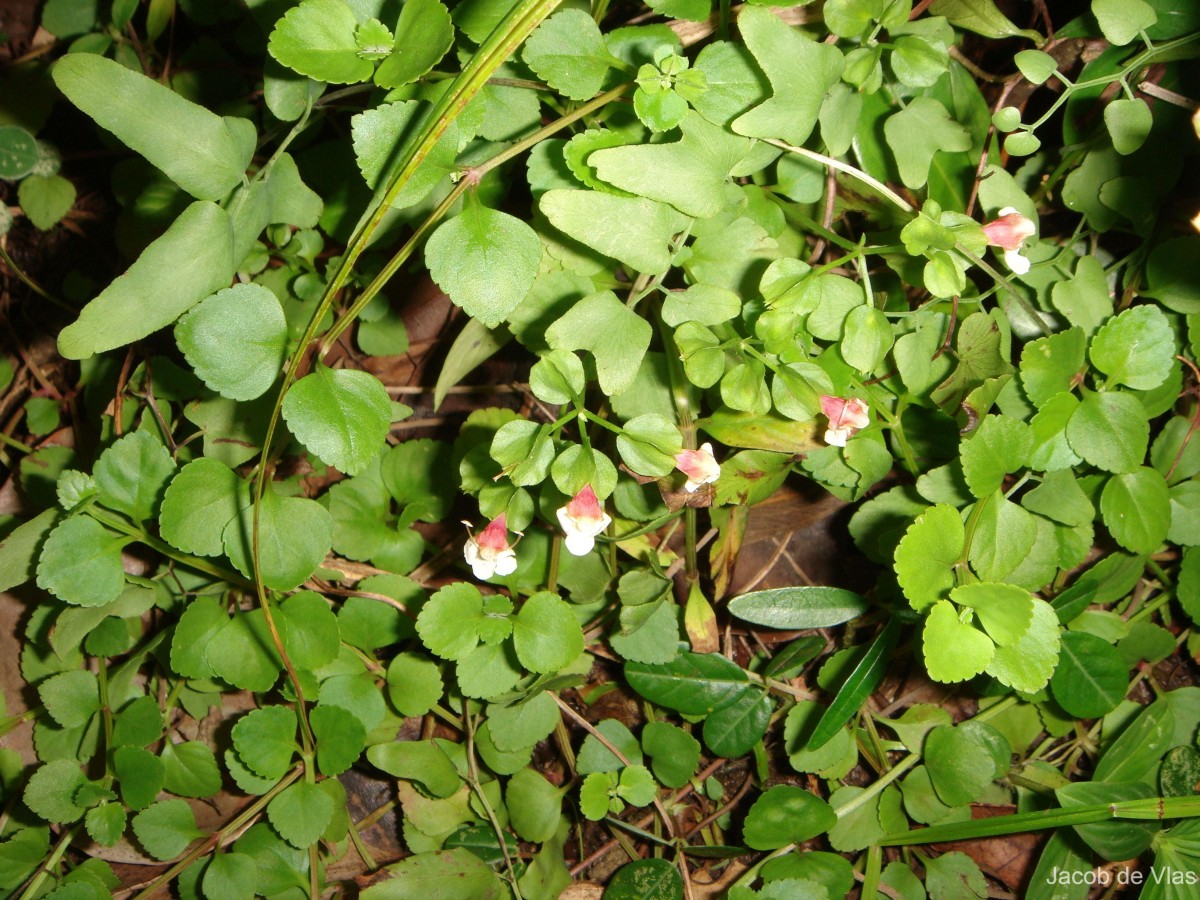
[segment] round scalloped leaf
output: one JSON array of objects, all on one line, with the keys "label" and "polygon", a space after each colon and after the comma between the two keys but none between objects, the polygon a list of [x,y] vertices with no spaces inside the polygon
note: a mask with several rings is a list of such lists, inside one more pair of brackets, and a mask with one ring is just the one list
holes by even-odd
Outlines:
[{"label": "round scalloped leaf", "polygon": [[88,780],[75,760],[60,759],[48,762],[30,776],[23,795],[25,805],[37,815],[50,822],[63,823],[75,821],[86,811],[74,803],[75,794]]},{"label": "round scalloped leaf", "polygon": [[291,785],[271,801],[267,808],[268,817],[272,826],[292,846],[303,849],[315,844],[327,827],[334,814],[334,802],[330,795],[314,784],[301,781]]},{"label": "round scalloped leaf", "polygon": [[1156,306],[1144,305],[1128,309],[1108,321],[1093,337],[1090,350],[1091,362],[1106,375],[1111,383],[1125,385],[1136,390],[1149,390],[1159,386],[1170,374],[1176,352],[1174,336],[1166,317]]},{"label": "round scalloped leaf", "polygon": [[565,9],[547,18],[527,40],[522,54],[525,61],[535,73],[557,91],[574,100],[588,100],[600,90],[609,68],[619,62],[609,52],[597,23],[587,12],[577,9]]},{"label": "round scalloped leaf", "polygon": [[179,799],[172,799],[156,803],[134,817],[133,830],[145,850],[156,859],[166,861],[179,856],[195,838],[205,837],[205,832],[198,828],[193,811],[186,801]]},{"label": "round scalloped leaf", "polygon": [[255,859],[247,854],[235,852],[223,852],[214,854],[203,874],[202,884],[205,897],[226,900],[254,900],[258,869]]},{"label": "round scalloped leaf", "polygon": [[212,390],[230,399],[243,401],[257,398],[267,391],[279,376],[287,343],[287,324],[280,302],[272,292],[261,285],[246,283],[221,290],[201,302],[178,321],[174,330],[176,342],[198,377]]},{"label": "round scalloped leaf", "polygon": [[51,718],[61,726],[67,728],[83,726],[100,708],[99,685],[96,676],[85,670],[61,672],[41,682],[37,688],[39,698]]},{"label": "round scalloped leaf", "polygon": [[317,762],[322,774],[331,777],[338,775],[350,768],[362,752],[366,743],[366,732],[360,720],[348,710],[338,706],[318,706],[310,712],[310,721],[317,745]]},{"label": "round scalloped leaf", "polygon": [[118,803],[108,802],[88,810],[85,819],[85,825],[88,835],[99,844],[108,847],[114,846],[124,833],[127,819],[125,807]]},{"label": "round scalloped leaf", "polygon": [[289,707],[276,705],[255,710],[242,717],[232,729],[233,746],[240,760],[256,774],[265,779],[278,779],[285,773],[296,751],[296,715]]},{"label": "round scalloped leaf", "polygon": [[269,40],[268,51],[280,63],[303,75],[326,83],[345,84],[363,81],[369,78],[374,70],[373,62],[361,58],[355,35],[358,24],[353,12],[343,0],[305,0],[277,21]]},{"label": "round scalloped leaf", "polygon": [[1126,392],[1116,391],[1087,392],[1072,414],[1066,426],[1066,438],[1071,449],[1086,461],[1102,469],[1112,472],[1131,472],[1138,468],[1144,459],[1149,441],[1149,427],[1146,410],[1138,398]]},{"label": "round scalloped leaf", "polygon": [[1104,487],[1100,500],[1100,509],[1104,523],[1120,545],[1136,553],[1150,554],[1157,550],[1167,536],[1171,523],[1170,493],[1164,478],[1156,469],[1141,467],[1132,472],[1113,476]]},{"label": "round scalloped leaf", "polygon": [[43,546],[37,569],[37,585],[65,602],[80,606],[93,607],[103,606],[119,597],[125,583],[122,562],[122,549],[131,539],[126,536],[114,534],[85,514],[64,520],[51,531]]},{"label": "round scalloped leaf", "polygon": [[931,679],[945,683],[964,681],[982,672],[990,663],[995,653],[995,645],[992,639],[969,623],[963,621],[952,603],[942,599],[934,604],[927,617],[922,636],[925,664]]},{"label": "round scalloped leaf", "polygon": [[273,687],[283,665],[275,648],[261,608],[244,612],[238,610],[210,639],[205,650],[205,658],[217,677],[245,690],[265,692]]},{"label": "round scalloped leaf", "polygon": [[374,76],[375,84],[385,88],[392,88],[415,81],[423,76],[439,62],[452,45],[454,37],[454,27],[445,5],[437,0],[406,0],[397,23],[394,50],[379,66]]},{"label": "round scalloped leaf", "polygon": [[334,370],[318,364],[317,370],[301,379],[287,392],[282,409],[283,416],[292,432],[302,444],[324,462],[349,475],[357,474],[369,464],[384,446],[391,420],[391,401],[379,379],[367,372],[354,370]]},{"label": "round scalloped leaf", "polygon": [[586,130],[573,136],[565,145],[562,151],[566,164],[574,175],[587,186],[595,190],[630,197],[635,195],[614,187],[598,178],[593,167],[587,164],[587,158],[593,151],[613,147],[624,146],[629,142],[627,137],[620,132],[604,128]]},{"label": "round scalloped leaf", "polygon": [[556,594],[544,591],[532,595],[525,603],[513,621],[512,633],[518,659],[530,671],[549,674],[564,668],[583,651],[583,636],[578,622],[569,605]]},{"label": "round scalloped leaf", "polygon": [[473,192],[468,193],[462,212],[438,227],[425,246],[425,258],[431,277],[450,297],[453,302],[490,329],[496,327],[527,295],[535,280],[542,256],[543,246],[536,232],[526,223],[512,216],[483,206]]},{"label": "round scalloped leaf", "polygon": [[1118,651],[1108,642],[1089,633],[1066,631],[1061,635],[1061,651],[1059,663],[1050,682],[1050,687],[1055,699],[1068,714],[1077,718],[1090,719],[1105,715],[1120,703],[1128,687],[1128,667]]},{"label": "round scalloped leaf", "polygon": [[222,534],[225,527],[249,501],[248,485],[234,472],[218,460],[202,457],[187,464],[172,480],[163,497],[160,513],[160,534],[174,547],[185,552],[205,556],[217,556],[223,552]]},{"label": "round scalloped leaf", "polygon": [[149,519],[155,514],[166,487],[176,470],[176,465],[166,447],[148,431],[136,431],[119,439],[104,451],[95,465],[93,476],[100,493],[100,503],[127,514],[139,522]]},{"label": "round scalloped leaf", "polygon": [[478,643],[478,622],[483,616],[483,597],[475,586],[466,582],[459,582],[442,587],[422,606],[418,616],[416,628],[421,640],[432,653],[445,659],[464,659]]},{"label": "round scalloped leaf", "polygon": [[965,530],[959,512],[952,506],[940,504],[927,510],[910,526],[901,539],[895,553],[895,563],[897,578],[905,595],[914,609],[923,611],[947,595],[956,582],[953,567],[962,553],[965,540]]},{"label": "round scalloped leaf", "polygon": [[[333,523],[328,510],[318,502],[303,497],[281,497],[269,489],[262,499],[260,514],[260,569],[263,582],[269,588],[279,591],[291,590],[303,583],[323,562],[331,547]],[[224,549],[236,569],[248,578],[252,576],[251,540],[253,521],[251,508],[246,508],[225,527],[223,534]]]},{"label": "round scalloped leaf", "polygon": [[1153,116],[1146,102],[1139,98],[1124,98],[1111,101],[1105,108],[1104,113],[1105,124],[1117,152],[1123,155],[1128,155],[1137,151],[1144,143],[1149,135],[1153,125]]}]

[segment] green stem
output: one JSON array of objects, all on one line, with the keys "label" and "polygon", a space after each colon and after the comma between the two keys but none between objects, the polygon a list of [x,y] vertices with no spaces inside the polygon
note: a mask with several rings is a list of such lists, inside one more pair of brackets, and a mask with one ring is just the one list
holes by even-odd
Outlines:
[{"label": "green stem", "polygon": [[146,532],[118,515],[110,513],[93,505],[87,510],[88,514],[101,523],[151,548],[177,563],[235,585],[250,587],[252,583],[238,573],[214,564],[208,560],[182,553],[159,538]]},{"label": "green stem", "polygon": [[40,868],[36,875],[20,896],[19,900],[27,900],[40,895],[40,888],[45,879],[52,874],[52,870],[59,862],[82,825],[82,823],[76,823],[64,833],[49,856]]},{"label": "green stem", "polygon": [[132,900],[147,900],[172,881],[184,870],[194,862],[218,848],[226,835],[234,834],[259,814],[280,793],[294,782],[303,772],[304,766],[297,764],[281,781],[247,807],[244,811],[179,860],[135,896]]},{"label": "green stem", "polygon": [[523,900],[511,857],[508,850],[504,832],[494,811],[480,783],[474,743],[474,723],[470,713],[468,700],[463,698],[463,719],[466,725],[466,745],[467,775],[469,784],[482,805],[498,841],[505,863],[509,878],[510,886],[517,900]]},{"label": "green stem", "polygon": [[0,430],[0,442],[9,447],[23,454],[30,454],[34,452],[34,448],[13,438]]}]

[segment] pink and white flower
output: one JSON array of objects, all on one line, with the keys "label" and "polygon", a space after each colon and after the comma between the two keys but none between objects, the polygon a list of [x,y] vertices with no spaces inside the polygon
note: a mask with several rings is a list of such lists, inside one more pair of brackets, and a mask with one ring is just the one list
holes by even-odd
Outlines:
[{"label": "pink and white flower", "polygon": [[583,487],[565,506],[557,510],[556,515],[565,534],[565,546],[572,555],[583,556],[589,553],[594,548],[595,537],[604,531],[612,520],[604,511],[592,486],[588,484]]},{"label": "pink and white flower", "polygon": [[1005,263],[1015,274],[1024,275],[1030,270],[1031,262],[1019,252],[1024,242],[1036,233],[1036,227],[1033,221],[1022,214],[1014,207],[1006,207],[1000,210],[998,218],[982,226],[988,245],[1002,249]]},{"label": "pink and white flower", "polygon": [[464,558],[471,567],[475,577],[481,580],[486,580],[498,575],[502,577],[512,574],[518,566],[514,548],[508,543],[506,517],[504,513],[490,522],[478,535],[469,533],[464,549]]},{"label": "pink and white flower", "polygon": [[868,405],[858,398],[842,398],[822,395],[820,399],[822,411],[829,421],[829,426],[824,435],[825,442],[831,446],[845,447],[848,439],[869,424]]},{"label": "pink and white flower", "polygon": [[716,482],[721,474],[720,467],[715,458],[711,443],[704,443],[699,450],[683,450],[674,457],[678,469],[688,476],[684,488],[687,493],[695,493],[701,485]]}]

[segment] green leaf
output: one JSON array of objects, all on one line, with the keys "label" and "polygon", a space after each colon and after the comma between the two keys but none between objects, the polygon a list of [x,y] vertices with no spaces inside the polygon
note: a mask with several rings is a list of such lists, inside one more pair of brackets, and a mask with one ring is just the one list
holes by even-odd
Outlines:
[{"label": "green leaf", "polygon": [[131,540],[127,537],[113,534],[87,515],[78,515],[60,522],[49,534],[43,546],[37,569],[37,585],[65,602],[84,607],[102,606],[116,599],[124,588],[125,580],[121,556],[123,547]]},{"label": "green leaf", "polygon": [[554,227],[580,242],[641,272],[654,275],[665,273],[671,265],[672,238],[687,226],[688,218],[666,204],[639,197],[623,197],[596,191],[553,189],[542,195],[538,205]]},{"label": "green leaf", "polygon": [[193,811],[186,801],[178,798],[159,802],[140,812],[133,819],[133,830],[143,848],[156,859],[165,861],[173,859],[181,854],[193,840],[205,836],[205,832],[198,828]]},{"label": "green leaf", "polygon": [[627,727],[617,719],[604,719],[596,725],[597,732],[602,735],[624,756],[625,760],[620,758],[594,735],[589,735],[585,738],[578,755],[577,767],[580,774],[589,774],[599,772],[616,772],[627,764],[639,763],[643,760],[641,748],[637,740]]},{"label": "green leaf", "polygon": [[373,62],[359,57],[359,47],[355,38],[358,22],[350,7],[342,0],[305,0],[290,10],[276,23],[269,40],[268,53],[283,65],[318,81],[339,84],[360,82],[370,77],[374,69]]},{"label": "green leaf", "polygon": [[1071,449],[1086,461],[1106,471],[1121,473],[1131,472],[1139,467],[1145,456],[1149,439],[1149,429],[1146,412],[1139,400],[1131,394],[1117,391],[1087,393],[1067,423],[1066,436]]},{"label": "green leaf", "polygon": [[228,619],[222,604],[213,597],[198,597],[188,604],[175,628],[171,646],[170,665],[175,672],[187,678],[208,678],[214,673],[206,658],[207,644],[226,623]]},{"label": "green leaf", "polygon": [[155,743],[162,736],[164,725],[163,716],[156,698],[148,696],[142,696],[127,704],[114,718],[112,745],[116,747],[128,745],[140,747]]},{"label": "green leaf", "polygon": [[464,783],[453,763],[443,750],[434,741],[394,741],[389,743],[377,744],[368,749],[367,756],[372,764],[396,778],[418,781],[435,797],[446,798],[456,793]]},{"label": "green leaf", "polygon": [[553,349],[586,350],[594,355],[600,388],[610,397],[620,394],[632,385],[639,366],[652,337],[653,330],[649,323],[626,306],[610,291],[603,291],[583,298],[546,330],[546,337]]},{"label": "green leaf", "polygon": [[598,177],[612,185],[643,197],[668,203],[687,215],[705,218],[717,215],[724,206],[724,183],[751,150],[751,142],[708,122],[696,112],[690,112],[681,124],[682,138],[676,143],[614,147],[595,151],[588,158],[588,163],[595,167]]},{"label": "green leaf", "polygon": [[488,720],[490,734],[497,749],[503,752],[515,752],[531,748],[550,733],[560,719],[559,709],[551,695],[544,691],[540,691],[524,701],[507,706],[493,704],[488,706]]},{"label": "green leaf", "polygon": [[1168,376],[1174,361],[1175,349],[1174,336],[1165,316],[1156,306],[1144,305],[1128,309],[1108,321],[1093,337],[1090,352],[1092,363],[1107,375],[1111,384],[1122,384],[1137,390],[1149,390],[1159,386]]},{"label": "green leaf", "polygon": [[564,668],[583,651],[583,634],[570,606],[554,593],[544,591],[532,595],[523,605],[513,621],[512,633],[517,656],[526,668],[534,672],[549,674]]},{"label": "green leaf", "polygon": [[941,103],[929,97],[914,97],[907,107],[890,116],[884,123],[884,135],[895,159],[902,182],[910,188],[920,188],[926,184],[934,156],[938,151],[963,152],[971,149],[972,141],[968,130],[953,119]]},{"label": "green leaf", "polygon": [[457,848],[446,851],[418,853],[387,869],[392,878],[374,884],[361,893],[362,900],[474,900],[499,900],[505,889],[493,870],[482,860],[467,849]]},{"label": "green leaf", "polygon": [[76,189],[72,182],[59,175],[43,175],[33,174],[23,178],[18,187],[18,201],[24,214],[36,228],[45,231],[57,224],[70,210],[76,200]]},{"label": "green leaf", "polygon": [[1111,644],[1089,633],[1067,631],[1062,634],[1060,662],[1050,682],[1050,687],[1055,699],[1067,713],[1078,718],[1094,718],[1104,715],[1116,707],[1123,697],[1128,687],[1128,669],[1120,654]]},{"label": "green leaf", "polygon": [[[602,772],[594,772],[586,776],[580,787],[579,803],[581,811],[585,817],[593,821],[598,821],[602,819],[610,812],[611,794],[614,788],[617,777],[614,773]],[[619,812],[623,805],[618,799],[615,804]]]},{"label": "green leaf", "polygon": [[[1167,308],[1180,313],[1192,314],[1200,312],[1200,289],[1197,274],[1200,270],[1200,235],[1186,235],[1169,239],[1159,244],[1153,249],[1147,262],[1144,275],[1146,284],[1142,295],[1156,298]],[[1107,283],[1103,279],[1103,267],[1096,263],[1091,268],[1100,270],[1097,284],[1103,284],[1107,291]],[[1106,313],[1112,309],[1110,303],[1106,308]],[[1085,257],[1079,265],[1089,258]]]},{"label": "green leaf", "polygon": [[745,621],[774,628],[799,630],[832,627],[862,615],[867,609],[867,602],[856,593],[843,589],[817,586],[781,588],[754,592],[737,597],[728,604],[732,614]]},{"label": "green leaf", "polygon": [[40,683],[37,690],[39,699],[52,719],[60,725],[67,728],[82,726],[100,709],[99,685],[95,676],[89,671],[72,671],[58,674]]},{"label": "green leaf", "polygon": [[550,840],[556,832],[562,808],[563,790],[554,785],[539,773],[529,768],[523,768],[512,776],[505,790],[505,802],[513,828],[523,840],[540,843]]},{"label": "green leaf", "polygon": [[1120,545],[1136,553],[1150,554],[1157,550],[1166,538],[1172,521],[1170,493],[1163,477],[1158,471],[1148,467],[1141,467],[1133,471],[1111,477],[1101,493],[1100,508],[1104,523]]},{"label": "green leaf", "polygon": [[516,307],[529,291],[536,277],[542,255],[542,243],[530,226],[515,217],[483,206],[471,191],[461,213],[438,227],[425,246],[425,259],[432,278],[450,297],[455,304],[490,328],[496,327]]},{"label": "green leaf", "polygon": [[478,645],[478,623],[483,617],[483,597],[473,583],[459,582],[442,587],[422,606],[417,619],[416,630],[425,646],[436,655],[446,659],[463,659]]},{"label": "green leaf", "polygon": [[0,125],[0,178],[11,181],[23,178],[33,171],[40,157],[37,141],[25,128],[11,124]]},{"label": "green leaf", "polygon": [[1113,45],[1120,46],[1131,43],[1140,32],[1156,24],[1158,20],[1154,8],[1143,0],[1092,0],[1092,12],[1096,19],[1105,38]]},{"label": "green leaf", "polygon": [[844,321],[842,341],[840,348],[843,359],[862,373],[868,374],[880,368],[893,342],[892,327],[883,312],[866,305],[860,305],[851,310]]},{"label": "green leaf", "polygon": [[609,641],[614,650],[626,660],[642,663],[658,664],[671,662],[676,656],[679,637],[678,609],[672,600],[663,598],[638,606],[625,606],[620,613],[621,630],[610,635]]},{"label": "green leaf", "polygon": [[652,702],[689,715],[707,715],[730,704],[740,696],[749,681],[748,676],[740,667],[719,655],[685,652],[669,663],[655,666],[627,661],[624,672],[630,685],[641,695]]},{"label": "green leaf", "polygon": [[[1014,63],[1029,82],[1040,85],[1044,83],[1057,72],[1058,66],[1057,60],[1048,54],[1038,50],[1029,49],[1018,52],[1014,57]],[[1020,121],[1018,112],[1017,124]],[[1006,109],[1014,109],[1012,106]]]},{"label": "green leaf", "polygon": [[444,4],[438,0],[407,0],[403,7],[396,27],[395,48],[375,72],[374,80],[380,87],[392,88],[415,81],[428,73],[442,58],[453,43],[454,31],[450,16]]},{"label": "green leaf", "polygon": [[254,888],[257,876],[257,868],[254,858],[247,854],[227,851],[214,854],[204,871],[202,883],[205,897],[226,900],[253,900],[255,893]]},{"label": "green leaf", "polygon": [[[1076,834],[1093,850],[1107,860],[1132,859],[1146,852],[1160,827],[1159,822],[1110,820],[1074,826]],[[1144,783],[1117,783],[1079,782],[1056,788],[1055,795],[1065,810],[1082,806],[1092,807],[1154,798],[1155,793],[1152,787]]]},{"label": "green leaf", "polygon": [[281,778],[288,768],[297,749],[296,738],[296,715],[290,708],[283,706],[270,706],[252,711],[238,720],[232,731],[233,746],[240,760],[260,777],[273,780]]},{"label": "green leaf", "polygon": [[609,68],[619,63],[609,52],[599,27],[590,14],[578,9],[565,9],[547,18],[527,40],[522,55],[529,67],[554,90],[573,100],[588,100],[600,90]]},{"label": "green leaf", "polygon": [[164,787],[171,792],[185,797],[204,798],[217,794],[221,788],[221,776],[212,750],[206,745],[197,741],[188,741],[177,744],[167,741],[159,754],[164,766]]},{"label": "green leaf", "polygon": [[930,16],[944,16],[956,26],[990,38],[1003,38],[1015,36],[1024,36],[1042,43],[1042,36],[1035,31],[1019,29],[1001,13],[992,0],[934,0],[929,9]]},{"label": "green leaf", "polygon": [[1028,628],[1014,643],[996,647],[995,655],[984,671],[1002,683],[1022,692],[1033,693],[1042,689],[1049,680],[1058,661],[1060,646],[1060,630],[1058,620],[1053,608],[1047,602],[1035,600],[1033,604],[1033,614]]},{"label": "green leaf", "polygon": [[880,633],[875,637],[858,662],[838,689],[834,701],[825,711],[809,736],[804,748],[808,751],[817,751],[843,730],[843,726],[856,714],[866,700],[880,686],[891,660],[891,655],[899,636],[898,619],[891,618]]},{"label": "green leaf", "polygon": [[1074,380],[1083,367],[1086,342],[1085,332],[1080,328],[1076,327],[1026,343],[1022,352],[1020,366],[1022,386],[1032,402],[1040,407],[1053,396],[1072,389]]},{"label": "green leaf", "polygon": [[271,291],[257,284],[242,284],[217,292],[192,309],[177,322],[174,330],[176,342],[198,376],[209,388],[226,397],[236,400],[251,400],[265,393],[279,376],[287,341],[287,325],[280,302]]},{"label": "green leaf", "polygon": [[801,788],[790,785],[778,785],[767,791],[755,801],[747,814],[743,827],[743,838],[747,846],[757,850],[771,850],[808,840],[827,831],[837,823],[837,816],[828,803]]},{"label": "green leaf", "polygon": [[163,787],[165,778],[165,767],[159,757],[139,747],[117,747],[113,754],[114,770],[119,783],[122,800],[132,811],[147,808],[155,799]]},{"label": "green leaf", "polygon": [[695,70],[704,74],[709,89],[693,101],[694,108],[705,118],[714,124],[727,126],[746,109],[759,103],[766,97],[769,83],[756,67],[748,50],[742,45],[726,41],[717,41],[705,46],[696,58],[694,64]]},{"label": "green leaf", "polygon": [[240,688],[257,692],[266,692],[274,685],[282,666],[260,608],[244,612],[238,611],[212,634],[204,650],[204,659],[218,677]]},{"label": "green leaf", "polygon": [[750,751],[764,737],[775,705],[767,692],[755,687],[745,687],[727,704],[709,714],[704,723],[702,734],[705,743],[715,755],[730,758],[739,757]]},{"label": "green leaf", "polygon": [[[315,501],[300,497],[283,497],[268,488],[260,505],[260,567],[264,584],[273,590],[288,591],[303,583],[321,564],[330,550],[332,539],[332,520],[327,510]],[[253,533],[252,509],[248,507],[226,525],[223,534],[224,549],[236,569],[248,578],[252,575],[251,537]]]},{"label": "green leaf", "polygon": [[291,661],[300,668],[316,671],[334,661],[338,655],[341,644],[337,619],[325,598],[318,594],[306,591],[294,594],[286,599],[280,606],[276,616],[276,620],[284,647]]},{"label": "green leaf", "polygon": [[946,600],[939,600],[929,609],[922,635],[925,663],[931,678],[944,683],[964,681],[984,671],[991,662],[995,652],[995,645],[989,637],[962,619],[952,603]]},{"label": "green leaf", "polygon": [[[77,320],[59,333],[58,350],[68,359],[82,359],[138,340],[169,324],[209,294],[227,284],[234,271],[232,223],[226,212],[212,202],[195,202],[186,208],[165,232],[146,248],[125,273],[85,306]],[[78,54],[66,60],[91,54]]]},{"label": "green leaf", "polygon": [[649,805],[655,799],[657,787],[651,774],[644,766],[635,764],[621,770],[616,791],[617,795],[632,805],[641,807]]},{"label": "green leaf", "polygon": [[241,182],[254,150],[254,141],[245,139],[254,130],[246,119],[221,118],[156,81],[104,57],[88,53],[76,53],[60,59],[51,72],[55,82],[71,102],[147,160],[188,193],[200,200],[220,200]]},{"label": "green leaf", "polygon": [[116,844],[123,835],[126,824],[126,810],[121,804],[108,802],[90,809],[85,816],[85,825],[88,835],[99,844],[110,847]]},{"label": "green leaf", "polygon": [[[576,353],[562,350],[553,350],[539,358],[530,371],[530,388],[536,397],[546,403],[563,404],[570,402],[574,398],[583,396],[586,386],[585,375],[582,363]],[[570,490],[569,494],[573,496],[574,492]]]},{"label": "green leaf", "polygon": [[636,473],[656,477],[668,475],[675,470],[675,456],[682,448],[682,438],[677,427],[663,416],[651,412],[629,420],[617,440],[617,449],[623,461]]},{"label": "green leaf", "polygon": [[391,421],[391,402],[383,385],[373,374],[357,370],[334,370],[319,364],[316,370],[293,385],[285,397],[282,411],[289,428],[304,445],[324,462],[350,475],[356,474],[367,466],[383,447]]},{"label": "green leaf", "polygon": [[959,512],[952,506],[941,504],[929,509],[908,528],[896,549],[895,558],[897,580],[913,608],[919,611],[925,610],[946,596],[956,583],[953,567],[959,560],[965,544],[965,532]]},{"label": "green leaf", "polygon": [[1104,121],[1113,143],[1114,148],[1122,155],[1129,155],[1139,150],[1150,134],[1153,124],[1153,116],[1146,102],[1139,98],[1123,98],[1109,102],[1104,111]]},{"label": "green leaf", "polygon": [[[354,116],[351,121],[352,140],[357,163],[368,186],[373,189],[390,182],[398,170],[403,145],[423,122],[425,111],[418,101],[384,103]],[[404,208],[422,201],[442,179],[453,172],[458,151],[459,129],[452,124],[439,139],[393,201],[393,207]]]},{"label": "green leaf", "polygon": [[[980,726],[974,729],[944,725],[933,728],[925,738],[924,753],[930,779],[941,800],[949,807],[966,805],[978,799],[990,783],[1000,774],[990,743],[1007,743],[993,729],[979,723],[973,723]],[[1006,761],[1012,751],[1005,746],[1000,748]]]},{"label": "green leaf", "polygon": [[388,695],[393,705],[404,716],[424,716],[441,698],[444,687],[439,669],[432,660],[414,653],[401,653],[396,655],[388,665],[387,674]]},{"label": "green leaf", "polygon": [[175,475],[175,464],[166,448],[149,432],[137,431],[119,439],[102,454],[96,464],[93,475],[103,504],[131,516],[138,523],[153,517],[168,481]]},{"label": "green leaf", "polygon": [[643,859],[626,864],[614,874],[605,890],[605,897],[614,900],[676,900],[683,896],[683,884],[677,868],[665,859]]},{"label": "green leaf", "polygon": [[844,65],[842,54],[836,47],[816,41],[781,21],[775,14],[764,8],[747,6],[738,19],[738,26],[746,46],[770,81],[772,96],[733,121],[731,127],[736,133],[754,137],[780,139],[795,145],[802,145],[808,138],[817,122],[822,102],[826,93],[841,77]]},{"label": "green leaf", "polygon": [[23,797],[26,806],[41,818],[51,822],[62,823],[72,822],[84,815],[85,810],[74,803],[76,792],[88,781],[75,760],[59,759],[47,762],[33,773],[25,787]]},{"label": "green leaf", "polygon": [[8,533],[0,543],[0,591],[6,591],[31,579],[35,574],[35,562],[47,534],[55,523],[59,514],[57,510],[48,509],[26,522],[19,525]]},{"label": "green leaf", "polygon": [[701,754],[701,745],[696,739],[682,729],[664,722],[648,722],[642,732],[642,746],[651,759],[651,766],[655,776],[663,785],[672,788],[682,787],[694,776]]},{"label": "green leaf", "polygon": [[1002,486],[1005,474],[1027,467],[1033,446],[1033,436],[1029,427],[1019,420],[1004,416],[987,416],[971,437],[961,443],[961,461],[964,478],[973,495],[978,498],[987,497]]},{"label": "green leaf", "polygon": [[984,629],[996,644],[1003,646],[1015,643],[1026,633],[1031,625],[1033,614],[1034,600],[1028,592],[1013,585],[980,582],[958,586],[951,593],[950,598],[956,604],[973,609]]},{"label": "green leaf", "polygon": [[248,504],[248,494],[244,483],[232,469],[220,462],[203,457],[186,464],[167,487],[162,499],[162,509],[158,522],[163,538],[186,553],[194,553],[207,557],[219,556],[225,550],[220,537],[224,529],[237,514],[240,507]]},{"label": "green leaf", "polygon": [[318,706],[309,713],[311,726],[317,743],[317,763],[323,775],[334,777],[349,769],[359,757],[365,747],[367,736],[364,728],[359,719],[347,710],[337,706]]},{"label": "green leaf", "polygon": [[331,796],[317,785],[302,780],[291,785],[273,799],[267,806],[268,819],[277,832],[291,845],[298,848],[305,848],[317,842],[333,817],[334,802]]}]

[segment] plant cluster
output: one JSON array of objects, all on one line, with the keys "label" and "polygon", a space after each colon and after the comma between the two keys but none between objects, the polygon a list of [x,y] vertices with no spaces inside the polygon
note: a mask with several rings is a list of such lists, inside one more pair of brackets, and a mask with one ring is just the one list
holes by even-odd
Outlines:
[{"label": "plant cluster", "polygon": [[[108,284],[76,272],[62,283],[71,320],[56,335],[61,356],[80,361],[79,396],[36,395],[24,405],[29,442],[2,437],[25,506],[0,543],[0,589],[23,588],[21,672],[33,702],[4,726],[32,728],[36,765],[1,748],[0,892],[23,898],[109,897],[120,885],[104,853],[118,844],[165,864],[138,897],[170,885],[183,898],[317,897],[351,890],[335,867],[357,854],[363,898],[555,898],[607,850],[629,855],[605,883],[606,898],[654,898],[986,897],[990,887],[975,857],[928,844],[1051,829],[1021,888],[1029,898],[1085,897],[1100,864],[1143,857],[1144,897],[1193,897],[1200,810],[1200,688],[1162,686],[1153,664],[1200,651],[1200,460],[1197,347],[1200,324],[1200,244],[1179,191],[1200,147],[1193,121],[1200,15],[1188,0],[1091,0],[1068,22],[1051,21],[1044,4],[1008,3],[1037,28],[1020,28],[991,0],[831,0],[789,8],[656,0],[646,10],[555,0],[250,0],[47,1],[42,22],[68,52],[4,74],[55,88],[121,157],[111,171],[125,265]],[[405,353],[408,333],[388,291],[420,266],[464,315],[434,390],[436,402],[509,344],[527,361],[524,405],[475,408],[451,436],[406,438],[411,409],[359,360]],[[863,594],[823,585],[735,591],[733,571],[753,509],[790,479],[807,479],[853,508],[848,532],[878,578]],[[76,192],[37,133],[50,111],[0,127],[0,173],[38,230],[69,216]],[[376,861],[349,812],[343,778],[352,767],[391,777],[407,856]],[[945,691],[908,699],[886,677],[909,660]],[[635,719],[589,716],[587,707],[613,689],[637,700]],[[241,801],[215,828],[198,825],[198,802],[226,791]],[[933,700],[952,691],[974,701],[953,714]],[[1004,808],[1006,816],[972,819],[978,803]],[[74,443],[52,439],[67,414]]]}]

